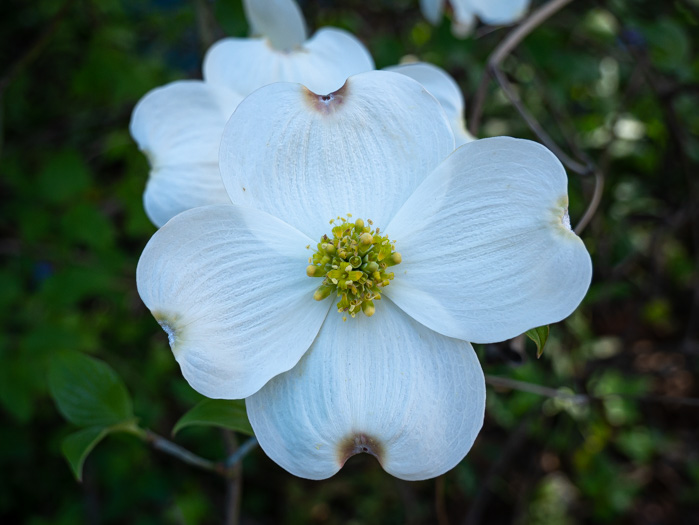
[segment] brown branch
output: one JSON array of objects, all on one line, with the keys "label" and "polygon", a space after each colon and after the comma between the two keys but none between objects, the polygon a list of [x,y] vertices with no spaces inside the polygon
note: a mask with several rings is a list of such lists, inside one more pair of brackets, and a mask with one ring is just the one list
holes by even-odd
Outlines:
[{"label": "brown branch", "polygon": [[595,171],[590,161],[580,162],[572,158],[562,150],[527,109],[517,95],[506,76],[500,67],[505,58],[522,42],[524,38],[551,16],[573,0],[551,0],[534,12],[510,33],[496,48],[488,60],[487,70],[476,93],[472,112],[469,119],[470,131],[473,135],[477,134],[489,83],[491,77],[495,78],[506,96],[541,142],[557,156],[562,163],[572,171],[581,175],[590,175]]},{"label": "brown branch", "polygon": [[225,467],[222,463],[211,461],[201,457],[149,430],[144,430],[139,436],[156,449],[174,457],[188,464],[204,470],[210,471],[221,475],[225,475]]},{"label": "brown branch", "polygon": [[594,188],[592,197],[582,217],[574,228],[574,232],[579,236],[592,219],[598,208],[602,198],[605,178],[603,170],[596,169],[594,172]]},{"label": "brown branch", "polygon": [[445,503],[445,476],[441,475],[435,479],[435,509],[438,525],[449,525],[449,521]]},{"label": "brown branch", "polygon": [[[231,475],[227,477],[226,481],[225,496],[225,506],[224,525],[238,525],[240,514],[240,504],[242,488],[241,479],[242,471],[239,461],[231,470]],[[238,444],[235,436],[232,431],[225,429],[223,433],[227,454],[229,458],[238,452]]]},{"label": "brown branch", "polygon": [[535,11],[518,26],[498,45],[489,58],[487,69],[481,81],[475,97],[472,111],[469,120],[469,130],[472,134],[476,135],[480,126],[480,121],[490,79],[490,73],[493,68],[497,67],[514,48],[531,32],[548,18],[572,0],[551,0],[551,1]]},{"label": "brown branch", "polygon": [[215,42],[225,36],[225,33],[216,19],[212,2],[208,0],[193,0],[197,27],[200,43],[204,51],[205,51]]},{"label": "brown branch", "polygon": [[256,447],[257,443],[256,438],[252,437],[241,446],[224,461],[212,461],[201,457],[165,438],[147,429],[135,428],[130,431],[157,450],[161,451],[195,467],[212,472],[227,478],[233,475],[240,462],[248,453]]},{"label": "brown branch", "polygon": [[570,393],[562,390],[499,376],[485,375],[485,382],[493,386],[531,393],[545,397],[569,400],[570,401],[577,404],[585,404],[595,401],[618,397],[635,401],[670,404],[674,404],[693,407],[699,407],[699,398],[674,397],[650,395],[645,395],[639,396],[627,394],[616,393],[601,395],[594,395]]}]

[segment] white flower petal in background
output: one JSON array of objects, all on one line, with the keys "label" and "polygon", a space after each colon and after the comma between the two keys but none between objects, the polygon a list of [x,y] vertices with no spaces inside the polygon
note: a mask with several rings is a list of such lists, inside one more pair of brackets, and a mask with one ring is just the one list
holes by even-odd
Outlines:
[{"label": "white flower petal in background", "polygon": [[222,182],[218,162],[208,163],[201,162],[196,164],[184,163],[156,168],[151,170],[143,197],[144,208],[148,217],[155,226],[161,227],[174,216],[191,208],[215,204],[230,204],[230,200]]},{"label": "white flower petal in background", "polygon": [[317,283],[306,276],[309,239],[296,230],[264,212],[227,205],[195,208],[173,218],[151,238],[140,259],[137,270],[138,291],[143,301],[168,334],[173,352],[189,384],[206,397],[233,399],[244,398],[254,393],[272,377],[293,367],[313,342],[331,304],[312,300]]},{"label": "white flower petal in background", "polygon": [[440,103],[450,122],[455,139],[455,146],[458,147],[475,139],[466,129],[464,117],[464,97],[456,81],[444,70],[432,64],[419,62],[387,67],[385,70],[403,74],[412,78],[422,84]]},{"label": "white flower petal in background", "polygon": [[260,89],[245,99],[227,124],[222,141],[220,164],[225,186],[233,202],[252,206],[273,214],[315,239],[328,232],[328,220],[347,213],[366,219],[372,219],[379,228],[385,225],[430,171],[453,151],[454,141],[451,129],[441,106],[419,83],[403,75],[388,72],[374,71],[351,77],[342,89],[330,96],[316,96],[301,85],[277,83]]},{"label": "white flower petal in background", "polygon": [[559,321],[566,317],[578,306],[588,289],[591,278],[591,260],[581,239],[571,231],[567,210],[567,179],[563,166],[549,150],[534,142],[502,137],[474,141],[461,147],[430,175],[401,209],[386,230],[404,260],[395,270],[396,276],[384,293],[416,320],[445,335],[479,343],[500,341],[516,336],[531,328]]},{"label": "white flower petal in background", "polygon": [[523,17],[529,7],[530,0],[451,0],[454,4],[463,3],[471,6],[472,11],[478,16],[483,23],[491,25],[505,25],[514,23]]},{"label": "white flower petal in background", "polygon": [[458,38],[465,38],[470,35],[476,25],[476,17],[469,0],[452,1],[451,3],[453,10],[451,29],[454,36]]},{"label": "white flower petal in background", "polygon": [[178,81],[151,91],[142,98],[133,111],[130,126],[130,132],[151,163],[150,176],[144,196],[144,203],[147,215],[156,226],[161,226],[179,212],[197,206],[230,202],[224,188],[218,167],[218,150],[225,123],[243,97],[230,90],[198,81]]},{"label": "white flower petal in background", "polygon": [[140,148],[146,155],[154,168],[181,163],[206,162],[216,162],[220,139],[224,125],[243,97],[228,89],[210,85],[200,81],[177,81],[152,90],[141,99],[134,109],[130,124],[130,131]]},{"label": "white flower petal in background", "polygon": [[249,418],[261,446],[270,458],[296,476],[313,479],[324,479],[336,473],[350,456],[364,451],[375,455],[385,470],[396,477],[409,480],[425,479],[437,476],[454,467],[469,451],[482,425],[485,405],[485,388],[483,374],[476,355],[469,343],[441,336],[419,324],[388,301],[382,300],[380,313],[371,318],[360,316],[343,322],[341,316],[331,311],[312,347],[294,369],[273,379],[257,393],[246,400]]},{"label": "white flower petal in background", "polygon": [[230,38],[219,41],[210,48],[204,60],[204,81],[180,81],[152,90],[138,103],[132,115],[131,134],[148,157],[152,168],[144,197],[145,212],[158,228],[181,211],[203,205],[229,202],[218,173],[218,150],[224,125],[244,96],[265,85],[280,81],[300,83],[319,93],[328,93],[341,87],[350,75],[374,69],[373,59],[361,42],[346,31],[330,28],[321,29],[309,40],[305,41],[306,31],[301,11],[293,0],[246,0],[245,7],[253,31],[263,34],[266,38],[240,39]]},{"label": "white flower petal in background", "polygon": [[274,48],[280,50],[290,50],[299,46],[306,40],[307,36],[305,21],[301,10],[294,0],[243,0],[243,7],[253,35],[260,35],[266,37]]},{"label": "white flower petal in background", "polygon": [[[484,24],[495,25],[509,25],[521,19],[528,9],[530,0],[448,0],[453,12],[452,21],[452,33],[459,38],[463,38],[469,35],[475,25],[477,16]],[[447,0],[420,0],[420,7],[423,14],[428,21],[435,25],[439,24]]]},{"label": "white flower petal in background", "polygon": [[438,25],[443,15],[444,5],[445,0],[420,0],[420,8],[423,14],[428,21],[434,25]]},{"label": "white flower petal in background", "polygon": [[287,52],[274,49],[263,39],[226,38],[215,43],[206,54],[203,69],[204,79],[211,84],[226,86],[246,96],[262,86],[276,82],[297,82],[303,84],[315,93],[326,94],[339,89],[349,76],[374,69],[373,59],[361,42],[344,30],[332,28],[323,28],[316,32],[314,36],[303,44],[299,49]]}]

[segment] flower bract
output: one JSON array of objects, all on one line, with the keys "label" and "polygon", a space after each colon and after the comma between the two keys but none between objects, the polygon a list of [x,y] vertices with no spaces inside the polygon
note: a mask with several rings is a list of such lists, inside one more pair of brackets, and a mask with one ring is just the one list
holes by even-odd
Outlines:
[{"label": "flower bract", "polygon": [[426,19],[435,25],[439,23],[446,5],[450,5],[453,11],[452,24],[452,31],[455,36],[462,38],[467,36],[472,31],[477,17],[484,23],[490,25],[506,25],[514,23],[522,17],[528,8],[530,0],[420,0],[420,7]]},{"label": "flower bract", "polygon": [[[591,281],[591,262],[582,241],[571,231],[567,213],[567,182],[564,169],[553,154],[537,143],[504,137],[472,141],[454,150],[454,136],[442,106],[418,83],[405,75],[375,71],[350,77],[340,90],[320,96],[297,84],[276,83],[255,91],[241,103],[225,127],[220,150],[221,173],[231,204],[196,207],[175,217],[152,237],[139,261],[137,280],[141,298],[168,333],[172,349],[186,379],[199,392],[213,398],[245,398],[250,421],[263,450],[282,467],[299,476],[318,480],[334,475],[351,455],[364,452],[374,455],[387,472],[408,480],[432,478],[454,467],[469,451],[482,424],[485,404],[484,376],[470,342],[497,342],[566,317],[579,305]],[[334,250],[318,242],[333,231],[329,220],[351,216],[362,231],[370,217],[391,246],[383,260],[398,249],[401,263],[390,268],[394,278],[381,289],[381,303],[372,315],[339,315],[336,296],[315,300],[318,283],[307,268],[316,248],[330,256]],[[345,219],[335,251],[364,241]],[[343,260],[354,267],[353,253]]]}]

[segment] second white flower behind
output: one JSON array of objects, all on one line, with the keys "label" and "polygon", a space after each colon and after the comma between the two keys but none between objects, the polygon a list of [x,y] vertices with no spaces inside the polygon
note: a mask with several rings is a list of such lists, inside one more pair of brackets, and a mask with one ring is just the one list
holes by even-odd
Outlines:
[{"label": "second white flower behind", "polygon": [[224,125],[242,99],[254,90],[274,82],[300,82],[319,93],[328,93],[341,87],[348,76],[374,69],[373,59],[361,42],[344,30],[333,28],[321,28],[309,39],[301,12],[294,0],[245,0],[244,7],[254,35],[250,38],[225,38],[215,43],[207,52],[203,66],[203,81],[193,80],[177,81],[152,90],[139,101],[132,115],[130,132],[149,160],[151,172],[143,199],[147,215],[156,226],[160,227],[177,214],[192,207],[230,202],[221,181],[218,164],[218,150]]},{"label": "second white flower behind", "polygon": [[529,6],[530,0],[420,0],[420,6],[423,14],[432,24],[437,25],[441,20],[446,4],[450,5],[452,9],[452,33],[459,38],[463,38],[469,35],[476,23],[476,18],[489,25],[508,25],[518,21],[525,13]]}]

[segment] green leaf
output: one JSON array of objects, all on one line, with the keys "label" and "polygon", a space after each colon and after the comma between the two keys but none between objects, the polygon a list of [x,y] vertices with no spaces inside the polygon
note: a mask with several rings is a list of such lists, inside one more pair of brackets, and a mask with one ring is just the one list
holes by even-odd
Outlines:
[{"label": "green leaf", "polygon": [[547,325],[527,330],[526,335],[537,345],[537,359],[542,356],[544,347],[549,336],[549,326]]},{"label": "green leaf", "polygon": [[51,155],[39,175],[37,183],[37,192],[41,198],[52,203],[58,203],[70,201],[86,191],[90,184],[91,174],[81,155],[75,150],[63,150]]},{"label": "green leaf", "polygon": [[82,472],[84,461],[88,455],[94,448],[109,432],[108,428],[100,426],[87,427],[67,436],[63,441],[61,445],[61,449],[64,456],[67,460],[77,480],[82,482]]},{"label": "green leaf", "polygon": [[49,371],[49,388],[61,414],[69,421],[80,426],[108,426],[117,424],[133,418],[132,403],[125,386],[117,374],[106,363],[77,352],[71,352],[58,355],[52,359]]},{"label": "green leaf", "polygon": [[244,400],[229,400],[205,399],[190,410],[175,424],[172,433],[174,435],[182,429],[189,426],[201,425],[222,427],[228,429],[252,436],[254,433],[248,420]]}]

